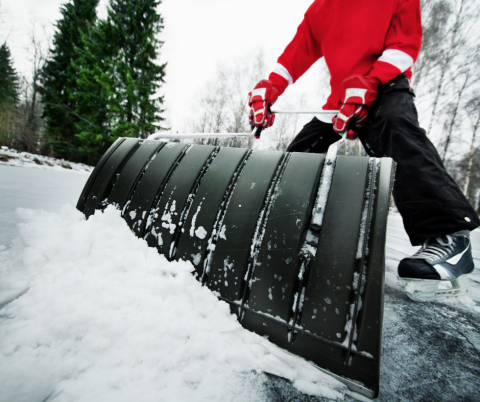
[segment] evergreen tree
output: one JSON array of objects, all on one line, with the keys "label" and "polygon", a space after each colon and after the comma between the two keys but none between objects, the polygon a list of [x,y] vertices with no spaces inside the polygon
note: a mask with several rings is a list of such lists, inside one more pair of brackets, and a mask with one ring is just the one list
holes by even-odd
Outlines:
[{"label": "evergreen tree", "polygon": [[57,29],[54,35],[53,46],[50,57],[47,61],[42,73],[42,85],[41,92],[45,107],[44,114],[46,125],[46,134],[49,138],[66,143],[71,146],[79,147],[79,141],[77,137],[75,124],[80,118],[74,114],[77,107],[73,94],[78,90],[76,73],[73,63],[78,58],[78,49],[82,47],[82,33],[86,32],[88,26],[96,21],[96,10],[99,0],[74,0],[61,6],[62,17],[56,24]]},{"label": "evergreen tree", "polygon": [[20,86],[19,83],[19,78],[13,66],[10,51],[5,42],[4,44],[0,46],[0,146],[4,145],[11,147],[15,136],[15,132],[18,124],[19,116],[18,110]]},{"label": "evergreen tree", "polygon": [[156,38],[163,28],[163,20],[157,10],[160,0],[110,0],[110,6],[107,21],[110,34],[113,41],[114,51],[112,55],[112,73],[116,80],[115,96],[112,100],[112,110],[116,115],[116,127],[112,132],[112,140],[120,136],[139,136],[143,138],[160,129],[159,123],[164,120],[160,115],[163,97],[154,98],[157,91],[164,81],[165,65],[155,64],[160,48],[163,43]]},{"label": "evergreen tree", "polygon": [[20,89],[19,78],[17,73],[13,66],[13,62],[11,58],[11,54],[6,42],[0,48],[0,104],[17,105],[19,102],[19,95]]},{"label": "evergreen tree", "polygon": [[155,37],[163,29],[161,17],[155,9],[161,3],[157,0],[111,0],[107,19],[98,21],[96,25],[91,25],[82,36],[81,46],[76,47],[78,57],[72,64],[77,78],[76,83],[78,89],[72,96],[75,106],[77,136],[83,152],[87,155],[90,163],[94,163],[119,136],[144,137],[162,128],[157,124],[164,120],[160,115],[163,97],[154,98],[158,89],[164,81],[165,65],[157,65],[155,61],[162,43]]},{"label": "evergreen tree", "polygon": [[113,63],[112,59],[114,38],[111,37],[112,32],[105,21],[99,21],[96,26],[90,26],[86,33],[82,33],[82,47],[77,49],[79,56],[72,64],[77,77],[76,82],[78,90],[72,94],[72,99],[76,105],[75,112],[77,119],[75,126],[77,138],[81,145],[81,150],[87,158],[87,162],[94,164],[106,150],[114,140],[111,135],[112,127],[112,122],[116,121],[116,111],[112,106],[116,84],[113,73]]}]

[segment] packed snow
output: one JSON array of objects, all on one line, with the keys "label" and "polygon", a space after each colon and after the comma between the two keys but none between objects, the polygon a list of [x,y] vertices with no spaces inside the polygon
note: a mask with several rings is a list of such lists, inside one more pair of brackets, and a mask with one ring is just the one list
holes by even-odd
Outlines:
[{"label": "packed snow", "polygon": [[264,399],[262,383],[268,378],[258,373],[268,372],[287,378],[302,392],[333,398],[344,398],[345,386],[317,370],[303,359],[289,355],[263,338],[242,328],[226,303],[222,302],[192,276],[193,266],[185,262],[169,262],[132,233],[116,209],[110,206],[103,213],[97,212],[88,220],[71,205],[67,205],[58,213],[27,209],[17,209],[20,235],[11,248],[0,253],[1,277],[5,278],[0,287],[1,322],[0,329],[0,401],[43,401],[49,398],[61,401],[132,401],[182,401],[201,400],[224,401],[255,401]]}]

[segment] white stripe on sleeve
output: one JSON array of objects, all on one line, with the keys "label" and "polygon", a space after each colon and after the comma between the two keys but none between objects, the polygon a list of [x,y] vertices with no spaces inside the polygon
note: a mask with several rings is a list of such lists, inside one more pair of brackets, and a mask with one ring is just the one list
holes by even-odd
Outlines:
[{"label": "white stripe on sleeve", "polygon": [[291,85],[293,84],[293,80],[290,74],[286,68],[282,65],[278,63],[277,63],[273,70],[273,72],[277,73],[288,81],[289,85]]},{"label": "white stripe on sleeve", "polygon": [[405,52],[395,49],[388,49],[383,52],[381,57],[377,60],[391,64],[399,69],[402,73],[412,66],[414,62],[413,58]]}]

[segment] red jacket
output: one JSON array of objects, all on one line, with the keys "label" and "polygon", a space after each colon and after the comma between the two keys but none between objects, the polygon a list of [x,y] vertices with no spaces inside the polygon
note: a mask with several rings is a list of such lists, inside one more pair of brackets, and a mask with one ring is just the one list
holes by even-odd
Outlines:
[{"label": "red jacket", "polygon": [[293,39],[279,58],[277,64],[269,78],[276,83],[281,82],[282,91],[295,82],[320,58],[324,56],[331,75],[331,93],[323,109],[340,109],[341,85],[344,79],[353,75],[372,76],[378,78],[383,85],[403,72],[411,79],[411,67],[417,58],[421,46],[422,32],[420,7],[419,0],[316,0],[309,8]]}]

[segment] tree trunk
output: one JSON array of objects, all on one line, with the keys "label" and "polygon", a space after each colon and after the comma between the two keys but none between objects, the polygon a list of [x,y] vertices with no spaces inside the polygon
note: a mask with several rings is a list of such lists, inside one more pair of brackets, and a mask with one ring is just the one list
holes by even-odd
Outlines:
[{"label": "tree trunk", "polygon": [[456,117],[458,113],[459,106],[462,96],[463,92],[466,87],[469,78],[468,74],[467,74],[463,85],[460,90],[458,94],[457,101],[451,117],[449,128],[449,131],[446,138],[442,157],[442,162],[445,164],[446,157],[448,149],[450,143],[452,138],[454,125]]},{"label": "tree trunk", "polygon": [[454,25],[450,44],[444,64],[442,68],[440,77],[435,98],[434,100],[431,118],[427,132],[427,136],[429,135],[432,128],[435,117],[437,107],[446,73],[449,66],[453,58],[453,52],[454,50],[456,37],[460,29],[461,22],[461,18],[463,13],[463,8],[466,0],[461,0],[460,8],[456,16]]},{"label": "tree trunk", "polygon": [[37,95],[38,89],[37,83],[38,79],[38,73],[34,71],[34,75],[32,85],[32,94],[31,105],[29,116],[29,121],[30,127],[34,130],[36,130],[35,118],[36,102]]},{"label": "tree trunk", "polygon": [[[413,72],[413,75],[412,86],[415,90],[416,89],[420,81],[423,76],[423,73],[426,62],[425,57],[423,57],[424,48],[422,47],[420,51],[419,55],[415,64],[415,68]],[[421,9],[423,9],[432,1],[430,0],[422,0],[421,3]],[[424,22],[424,24],[427,23],[430,18],[431,13],[431,9],[429,15]]]},{"label": "tree trunk", "polygon": [[476,135],[477,130],[480,125],[480,114],[479,112],[477,120],[473,129],[472,140],[471,139],[470,149],[465,180],[463,192],[466,197],[467,197],[469,188],[471,172],[473,163],[474,150],[475,150],[474,146]]}]

